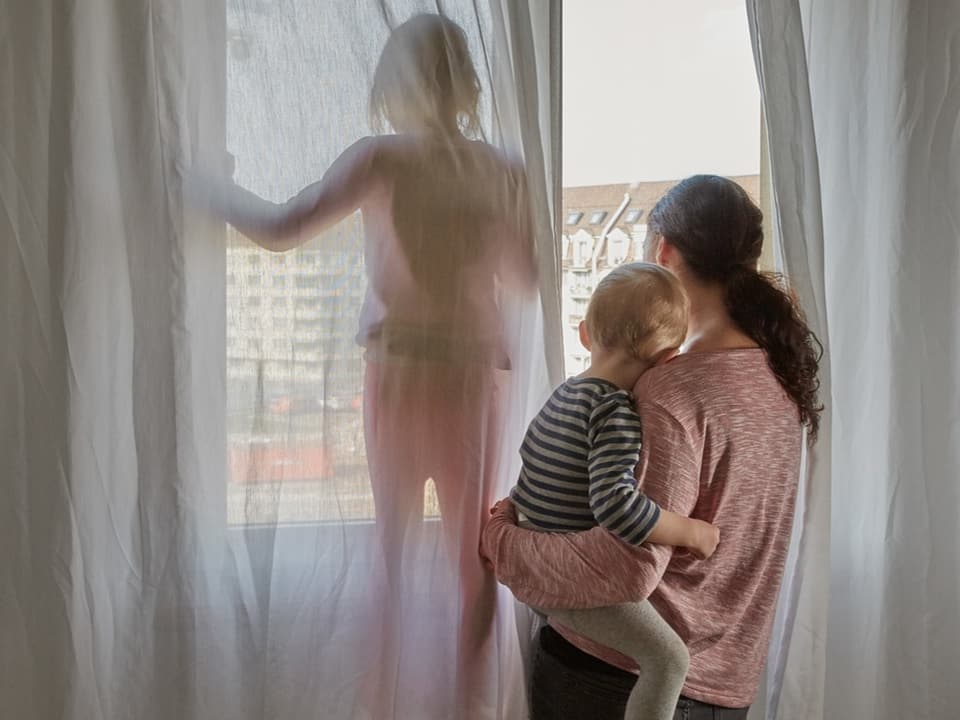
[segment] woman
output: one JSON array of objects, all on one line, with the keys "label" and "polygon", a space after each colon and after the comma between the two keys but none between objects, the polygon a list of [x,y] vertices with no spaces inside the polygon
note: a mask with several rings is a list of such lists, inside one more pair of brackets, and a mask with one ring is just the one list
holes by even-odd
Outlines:
[{"label": "woman", "polygon": [[[756,692],[763,666],[790,537],[804,429],[809,443],[815,440],[821,408],[817,401],[819,345],[793,301],[774,279],[755,270],[762,246],[762,214],[739,185],[718,176],[694,176],[676,185],[657,203],[648,220],[647,257],[676,273],[690,299],[690,321],[682,355],[642,376],[634,392],[645,435],[636,477],[647,495],[668,509],[718,525],[722,539],[714,555],[705,562],[663,546],[629,547],[601,528],[573,535],[534,534],[515,527],[515,512],[506,500],[498,504],[483,537],[482,553],[495,565],[496,575],[523,601],[535,606],[585,608],[648,599],[686,642],[692,659],[680,704],[684,718],[744,718]],[[633,681],[626,661],[560,627],[541,629],[533,671],[531,716],[536,720],[566,717],[620,718]]]},{"label": "woman", "polygon": [[[480,87],[462,28],[440,15],[419,15],[392,31],[375,70],[370,105],[375,125],[389,125],[395,133],[362,139],[344,152],[320,180],[283,205],[272,205],[232,185],[218,201],[225,219],[263,248],[279,252],[296,248],[356,210],[362,212],[366,271],[370,282],[361,315],[358,342],[365,347],[364,413],[365,441],[388,592],[376,601],[382,622],[371,625],[366,645],[379,646],[379,672],[369,674],[363,698],[372,717],[467,717],[466,709],[496,702],[496,649],[491,637],[496,584],[475,553],[481,525],[493,496],[500,424],[500,375],[511,367],[511,349],[505,337],[501,310],[503,292],[529,293],[535,287],[534,256],[522,170],[491,145],[472,138],[481,134],[478,107]],[[435,483],[452,586],[440,592],[457,607],[432,605],[437,585],[425,589],[415,553],[429,548],[421,542],[425,482]],[[425,629],[432,631],[426,650],[420,647]]]}]

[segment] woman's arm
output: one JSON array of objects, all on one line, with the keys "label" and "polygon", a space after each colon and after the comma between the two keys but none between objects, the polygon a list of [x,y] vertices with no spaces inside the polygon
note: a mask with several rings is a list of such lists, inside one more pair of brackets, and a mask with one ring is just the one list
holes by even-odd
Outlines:
[{"label": "woman's arm", "polygon": [[606,606],[646,598],[655,586],[662,572],[660,560],[650,554],[664,554],[663,569],[669,557],[670,548],[663,546],[634,547],[622,542],[602,527],[574,534],[548,533],[522,529],[517,526],[516,512],[511,502],[505,499],[496,505],[482,535],[481,553],[492,565],[498,580],[510,589],[518,600],[534,607],[565,609],[580,609]]},{"label": "woman's arm", "polygon": [[[512,505],[502,501],[496,508],[482,535],[481,552],[492,564],[499,580],[513,591],[518,600],[536,606],[550,608],[588,608],[646,599],[659,582],[672,556],[673,548],[649,543],[639,547],[627,545],[602,528],[574,534],[550,534],[518,529]],[[637,405],[644,429],[645,440],[637,470],[638,480],[645,493],[663,508],[688,517],[695,505],[699,490],[699,466],[684,428],[660,405],[642,402]]]},{"label": "woman's arm", "polygon": [[232,183],[226,183],[207,190],[213,211],[258,245],[268,250],[279,252],[299,247],[359,208],[372,183],[375,139],[367,138],[352,145],[335,161],[321,180],[307,187],[285,203],[272,203]]}]

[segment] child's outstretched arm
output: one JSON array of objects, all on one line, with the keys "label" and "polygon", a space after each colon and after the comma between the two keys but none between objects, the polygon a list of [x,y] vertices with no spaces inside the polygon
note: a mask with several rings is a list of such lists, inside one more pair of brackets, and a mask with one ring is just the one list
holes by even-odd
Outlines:
[{"label": "child's outstretched arm", "polygon": [[204,182],[195,177],[188,184],[188,191],[193,190],[194,194],[204,196],[200,203],[207,203],[213,211],[258,245],[268,250],[279,252],[299,247],[359,208],[371,184],[375,140],[365,139],[354,144],[337,159],[320,181],[309,186],[285,203],[272,203],[232,183],[227,182],[217,183]]},{"label": "child's outstretched arm", "polygon": [[702,558],[710,557],[719,541],[719,531],[713,526],[702,521],[685,517],[661,508],[638,489],[634,474],[639,459],[642,436],[640,418],[625,400],[618,398],[612,398],[596,408],[590,418],[589,491],[591,508],[598,523],[625,542],[636,546],[648,542],[687,548]]}]

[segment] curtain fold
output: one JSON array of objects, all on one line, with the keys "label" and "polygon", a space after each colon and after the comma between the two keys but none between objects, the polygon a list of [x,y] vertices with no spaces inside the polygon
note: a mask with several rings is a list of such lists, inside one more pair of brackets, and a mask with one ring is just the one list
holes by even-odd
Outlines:
[{"label": "curtain fold", "polygon": [[762,697],[755,711],[758,717],[818,718],[822,714],[825,653],[825,633],[829,580],[831,423],[833,408],[830,401],[831,365],[824,285],[824,232],[820,201],[820,171],[811,104],[800,7],[795,1],[775,5],[759,2],[746,3],[768,135],[769,161],[773,192],[774,255],[776,267],[786,273],[807,315],[808,323],[825,348],[821,364],[821,398],[825,405],[817,445],[804,454],[792,541],[773,630]]},{"label": "curtain fold", "polygon": [[869,717],[875,718],[938,717],[954,714],[960,695],[946,668],[958,667],[957,517],[960,433],[957,277],[960,272],[960,233],[956,210],[960,189],[960,137],[956,133],[960,88],[955,61],[960,15],[946,3],[807,2],[747,3],[770,140],[780,258],[826,348],[823,398],[828,416],[817,447],[807,458],[805,507],[784,589],[768,667],[767,717],[798,718]]},{"label": "curtain fold", "polygon": [[[478,563],[472,527],[513,483],[522,428],[562,373],[558,259],[554,239],[559,181],[558,4],[448,1],[438,8],[463,28],[478,73],[483,137],[506,154],[523,159],[538,250],[539,286],[534,298],[503,297],[504,332],[513,349],[510,372],[499,370],[495,385],[468,382],[474,375],[430,373],[430,392],[499,405],[497,423],[466,430],[427,416],[433,446],[454,439],[486,463],[482,488],[454,503],[437,467],[417,480],[411,522],[404,528],[401,565],[391,566],[370,477],[371,398],[396,388],[370,382],[372,364],[355,341],[368,283],[361,216],[354,214],[297,251],[273,255],[186,205],[183,182],[189,168],[231,169],[237,182],[271,201],[282,201],[321,176],[343,150],[372,131],[367,110],[374,67],[391,30],[416,13],[438,11],[437,3],[235,0],[92,3],[8,0],[0,4],[0,295],[0,373],[0,716],[35,718],[517,718],[525,712],[521,650],[510,593],[494,587],[477,608],[456,567],[458,555]],[[466,616],[487,629],[472,649],[458,631]],[[465,678],[467,654],[483,669]],[[412,409],[389,423],[418,422]]]}]

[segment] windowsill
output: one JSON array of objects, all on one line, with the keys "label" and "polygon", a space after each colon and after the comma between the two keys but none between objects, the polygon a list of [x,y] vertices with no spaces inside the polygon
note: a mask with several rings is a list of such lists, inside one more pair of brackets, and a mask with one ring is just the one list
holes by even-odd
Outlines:
[{"label": "windowsill", "polygon": [[[306,569],[317,570],[328,566],[332,569],[341,563],[346,553],[355,551],[358,557],[369,558],[377,540],[376,521],[372,519],[359,520],[327,521],[271,524],[267,523],[227,525],[227,543],[230,548],[249,557],[250,565],[254,571],[268,569],[274,573],[294,575]],[[432,542],[439,537],[440,516],[424,517],[422,525],[423,541]]]}]

